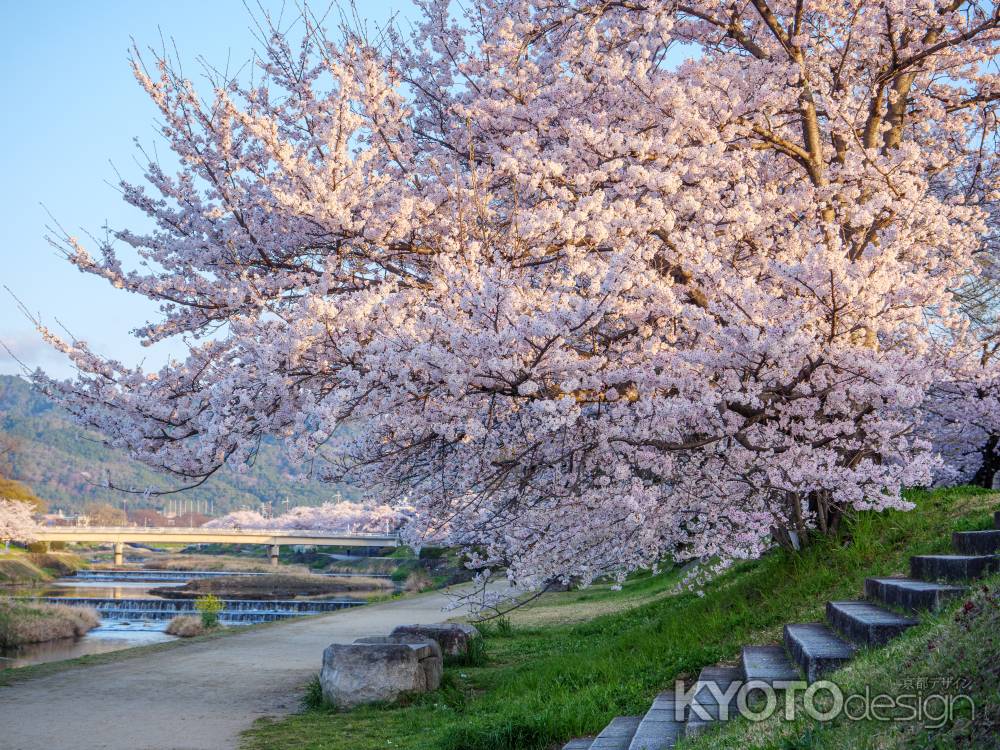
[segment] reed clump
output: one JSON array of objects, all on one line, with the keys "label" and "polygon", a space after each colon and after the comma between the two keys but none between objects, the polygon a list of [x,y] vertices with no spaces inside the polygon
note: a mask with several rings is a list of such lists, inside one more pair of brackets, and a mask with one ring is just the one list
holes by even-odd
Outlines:
[{"label": "reed clump", "polygon": [[201,616],[179,615],[171,619],[166,628],[165,633],[184,638],[197,636],[205,634],[208,630],[202,622]]},{"label": "reed clump", "polygon": [[11,598],[0,599],[0,647],[10,647],[65,638],[82,636],[100,624],[100,616],[95,609],[88,607],[79,607],[55,604],[26,602]]}]

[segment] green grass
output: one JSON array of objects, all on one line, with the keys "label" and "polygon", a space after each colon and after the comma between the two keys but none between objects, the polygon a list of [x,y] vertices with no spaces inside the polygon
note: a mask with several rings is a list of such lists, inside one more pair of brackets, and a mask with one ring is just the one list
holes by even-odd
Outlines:
[{"label": "green grass", "polygon": [[[802,700],[795,701],[798,709],[795,721],[784,721],[779,715],[757,723],[739,718],[678,746],[678,750],[840,750],[845,747],[860,750],[888,750],[892,748],[1000,748],[1000,575],[981,582],[968,598],[963,598],[946,611],[934,616],[925,616],[924,622],[883,648],[867,650],[832,677],[845,696],[854,695],[923,696],[908,700],[910,706],[921,705],[927,709],[924,718],[912,717],[912,711],[877,709],[878,717],[893,717],[893,722],[862,716],[861,704],[855,700],[852,720],[842,716],[822,723],[811,719],[801,710]],[[931,695],[945,695],[953,708],[946,713],[942,700]]]},{"label": "green grass", "polygon": [[50,580],[53,576],[32,562],[30,554],[14,548],[5,554],[0,545],[0,587],[10,585],[21,585],[46,582]]},{"label": "green grass", "polygon": [[[774,552],[757,561],[741,564],[706,586],[701,596],[691,591],[670,595],[678,574],[634,576],[619,593],[606,586],[544,597],[540,603],[512,614],[510,627],[488,627],[483,666],[447,667],[448,688],[405,705],[361,708],[347,714],[316,707],[280,720],[259,722],[244,738],[247,750],[292,747],[317,750],[365,750],[390,747],[417,750],[546,750],[571,737],[596,733],[615,715],[643,713],[657,692],[672,685],[677,677],[692,677],[704,666],[735,659],[742,644],[777,642],[783,623],[821,619],[826,600],[858,596],[866,576],[904,572],[910,554],[947,551],[952,530],[988,527],[998,496],[972,487],[909,494],[918,507],[910,513],[861,514],[850,520],[840,538],[820,540],[801,553]],[[781,748],[808,748],[813,740],[792,741]]]}]

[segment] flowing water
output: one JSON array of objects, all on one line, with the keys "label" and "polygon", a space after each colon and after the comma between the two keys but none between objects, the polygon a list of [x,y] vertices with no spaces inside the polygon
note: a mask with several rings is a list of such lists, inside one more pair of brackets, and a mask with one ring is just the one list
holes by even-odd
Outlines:
[{"label": "flowing water", "polygon": [[[94,607],[101,616],[101,625],[82,637],[26,645],[12,649],[0,649],[0,669],[16,667],[74,658],[85,655],[111,652],[143,645],[176,640],[164,632],[168,622],[178,614],[196,614],[195,601],[188,599],[169,599],[153,593],[152,589],[180,585],[194,578],[208,578],[228,574],[220,571],[182,571],[129,570],[125,571],[81,571],[75,576],[56,580],[42,587],[14,589],[9,594],[48,602]],[[364,600],[340,595],[318,600],[240,600],[224,599],[219,618],[223,625],[239,626],[316,614],[364,604]],[[9,592],[0,589],[0,595]]]}]

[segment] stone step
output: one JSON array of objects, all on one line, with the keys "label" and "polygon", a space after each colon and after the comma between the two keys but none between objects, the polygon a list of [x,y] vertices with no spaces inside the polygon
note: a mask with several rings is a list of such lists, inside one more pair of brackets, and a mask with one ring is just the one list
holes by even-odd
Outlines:
[{"label": "stone step", "polygon": [[571,740],[563,746],[562,750],[590,750],[594,738],[579,738]]},{"label": "stone step", "polygon": [[996,511],[994,515],[994,528],[996,529],[1000,529],[1000,511]]},{"label": "stone step", "polygon": [[784,629],[785,645],[793,660],[802,670],[808,683],[813,683],[827,673],[835,670],[853,658],[857,647],[837,637],[824,623],[787,624]]},{"label": "stone step", "polygon": [[740,667],[711,666],[703,669],[699,675],[696,688],[686,709],[686,720],[684,730],[684,736],[691,737],[702,731],[715,721],[728,719],[735,715],[736,691],[732,693],[724,704],[720,704],[718,695],[710,689],[709,685],[715,685],[719,695],[727,693],[734,682],[741,683],[743,675]]},{"label": "stone step", "polygon": [[631,741],[641,720],[642,716],[621,716],[613,719],[590,744],[589,750],[628,750]]},{"label": "stone step", "polygon": [[905,617],[865,601],[840,601],[827,603],[826,612],[828,622],[840,633],[855,643],[866,646],[881,646],[907,629],[918,624],[916,619]]},{"label": "stone step", "polygon": [[783,646],[775,644],[773,645],[743,647],[741,658],[741,666],[743,674],[743,678],[746,682],[759,681],[767,683],[799,681],[803,678],[795,666],[791,663],[788,654]]},{"label": "stone step", "polygon": [[958,532],[954,532],[952,536],[953,546],[955,550],[963,554],[974,555],[987,555],[996,554],[1000,549],[1000,528],[990,530]]},{"label": "stone step", "polygon": [[876,600],[888,605],[899,607],[912,611],[923,610],[938,611],[949,598],[959,595],[966,590],[963,586],[933,583],[902,578],[870,578],[865,580],[865,594],[867,598]]},{"label": "stone step", "polygon": [[677,719],[676,704],[678,699],[673,691],[666,691],[658,695],[647,712],[642,718],[627,750],[665,750],[674,746],[683,733],[684,723]]},{"label": "stone step", "polygon": [[958,581],[978,578],[1000,571],[1000,555],[923,555],[910,557],[910,572],[912,578],[928,581]]}]

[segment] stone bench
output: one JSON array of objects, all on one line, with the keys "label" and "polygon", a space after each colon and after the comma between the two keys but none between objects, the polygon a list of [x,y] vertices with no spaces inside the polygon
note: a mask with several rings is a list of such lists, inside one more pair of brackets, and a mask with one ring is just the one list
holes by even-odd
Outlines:
[{"label": "stone bench", "polygon": [[447,656],[462,656],[468,652],[470,641],[480,636],[478,630],[471,625],[460,623],[440,623],[438,624],[408,625],[399,626],[392,631],[392,635],[408,635],[432,639],[438,643],[443,654]]},{"label": "stone bench", "polygon": [[349,708],[368,703],[394,701],[405,693],[434,691],[439,687],[443,670],[441,649],[436,641],[424,637],[401,634],[358,639],[353,644],[331,644],[324,652],[320,680],[324,699],[339,708]]}]

